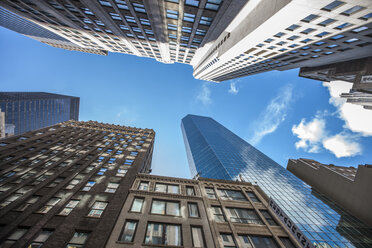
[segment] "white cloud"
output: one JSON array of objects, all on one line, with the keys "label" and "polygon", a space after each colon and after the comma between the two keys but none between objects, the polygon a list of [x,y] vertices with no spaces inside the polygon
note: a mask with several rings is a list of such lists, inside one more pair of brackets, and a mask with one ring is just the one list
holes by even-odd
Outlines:
[{"label": "white cloud", "polygon": [[328,150],[332,152],[337,158],[353,156],[360,154],[361,154],[362,150],[360,145],[356,142],[352,141],[352,137],[348,135],[337,134],[337,135],[331,137],[324,140],[323,142],[323,146]]},{"label": "white cloud", "polygon": [[239,91],[239,90],[236,85],[237,85],[237,82],[239,81],[234,81],[230,82],[230,87],[228,91],[230,94],[236,95]]},{"label": "white cloud", "polygon": [[[335,155],[337,158],[355,156],[362,153],[361,145],[358,143],[357,139],[362,136],[372,136],[372,111],[365,109],[361,106],[349,103],[346,102],[346,99],[341,98],[339,94],[349,92],[352,86],[352,83],[341,81],[334,81],[330,83],[323,83],[323,86],[328,88],[330,95],[329,103],[333,105],[337,108],[337,111],[333,114],[328,113],[328,111],[319,111],[315,118],[307,123],[306,124],[304,119],[297,125],[292,126],[292,133],[300,139],[300,140],[294,144],[297,149],[303,149],[308,152],[319,152],[322,146],[323,147]],[[329,135],[325,128],[326,125],[325,116],[336,116],[345,122],[343,129],[340,133],[333,135]]]},{"label": "white cloud", "polygon": [[274,132],[283,121],[285,120],[287,111],[291,101],[292,101],[293,86],[288,84],[284,87],[280,89],[278,95],[272,99],[259,119],[255,124],[256,128],[252,138],[250,140],[250,144],[254,145],[258,144],[264,136]]},{"label": "white cloud", "polygon": [[115,121],[120,123],[124,123],[124,125],[128,125],[135,124],[137,119],[132,113],[129,112],[127,108],[123,107],[121,107],[119,112],[116,114],[116,118]]},{"label": "white cloud", "polygon": [[320,151],[319,143],[324,139],[326,134],[325,129],[326,121],[319,118],[315,118],[306,124],[305,119],[302,119],[298,125],[293,125],[292,129],[292,133],[297,136],[300,140],[295,143],[295,148],[300,149],[301,148],[308,152],[312,153],[316,153]]},{"label": "white cloud", "polygon": [[340,118],[346,122],[344,127],[356,133],[359,133],[364,136],[372,136],[372,111],[365,109],[361,106],[349,103],[346,103],[346,99],[341,98],[340,95],[342,93],[347,93],[351,89],[352,85],[351,83],[342,81],[334,81],[330,83],[323,83],[323,86],[328,87],[331,97],[329,102],[333,105],[338,109],[338,113]]},{"label": "white cloud", "polygon": [[210,83],[206,82],[202,84],[201,90],[197,96],[196,95],[196,100],[197,102],[201,102],[204,106],[206,106],[212,103],[211,96],[211,91],[208,85]]}]

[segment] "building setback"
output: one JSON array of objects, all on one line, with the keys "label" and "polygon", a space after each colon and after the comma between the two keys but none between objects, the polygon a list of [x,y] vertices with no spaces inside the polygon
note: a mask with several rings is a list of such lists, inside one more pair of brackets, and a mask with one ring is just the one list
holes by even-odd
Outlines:
[{"label": "building setback", "polygon": [[311,187],[251,145],[211,118],[193,115],[188,115],[182,119],[181,125],[189,164],[192,176],[197,175],[202,177],[229,180],[237,180],[241,179],[259,185],[266,194],[274,200],[313,243],[321,247],[372,247],[372,229],[367,226],[344,210],[341,206],[317,191],[313,191]]},{"label": "building setback", "polygon": [[290,159],[288,162],[287,169],[299,178],[308,184],[316,190],[334,201],[352,214],[371,227],[372,227],[372,217],[371,213],[372,205],[372,198],[370,189],[372,188],[372,165],[361,165],[357,168],[322,164],[316,161],[308,159]]},{"label": "building setback", "polygon": [[0,140],[0,247],[41,247],[104,247],[127,196],[130,187],[139,172],[146,173],[150,171],[154,139],[155,134],[153,130],[98,123],[93,121],[83,122],[69,121],[60,124]]},{"label": "building setback", "polygon": [[296,242],[293,237],[288,234],[286,230],[268,207],[268,198],[259,187],[246,182],[239,182],[200,178],[196,180],[159,176],[144,174],[139,174],[133,184],[123,208],[112,232],[106,247],[150,247],[166,246],[190,248],[195,247],[226,247],[257,248],[261,247],[270,248],[301,247]]},{"label": "building setback", "polygon": [[79,104],[80,98],[71,96],[56,94],[41,92],[0,92],[0,107],[5,114],[5,124],[13,124],[15,127],[14,134],[17,135],[30,131],[49,126],[62,122],[70,120],[79,120]]}]

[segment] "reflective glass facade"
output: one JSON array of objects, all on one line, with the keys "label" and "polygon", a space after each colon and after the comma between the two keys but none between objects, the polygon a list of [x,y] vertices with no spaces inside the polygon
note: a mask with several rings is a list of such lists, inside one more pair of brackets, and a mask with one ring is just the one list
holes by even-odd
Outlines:
[{"label": "reflective glass facade", "polygon": [[0,92],[0,107],[5,114],[5,124],[15,124],[15,129],[14,134],[16,135],[24,133],[28,131],[34,130],[52,125],[69,120],[78,120],[79,112],[79,98],[75,97],[55,94],[40,92]]},{"label": "reflective glass facade", "polygon": [[198,173],[201,177],[232,180],[236,180],[241,176],[244,180],[258,185],[281,206],[307,237],[320,247],[372,247],[372,229],[366,226],[357,219],[347,213],[336,204],[314,190],[309,186],[277,163],[223,126],[211,118],[192,115],[188,115],[182,119],[181,125],[192,177]]}]

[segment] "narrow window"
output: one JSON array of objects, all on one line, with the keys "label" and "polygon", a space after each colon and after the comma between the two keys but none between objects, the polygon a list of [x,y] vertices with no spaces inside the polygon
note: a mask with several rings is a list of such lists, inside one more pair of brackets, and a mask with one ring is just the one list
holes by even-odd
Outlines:
[{"label": "narrow window", "polygon": [[269,224],[270,225],[274,226],[278,226],[277,222],[274,219],[271,215],[267,210],[260,210],[262,214]]},{"label": "narrow window", "polygon": [[90,217],[98,217],[98,219],[102,215],[104,210],[108,204],[107,202],[96,201],[92,207],[88,215]]},{"label": "narrow window", "polygon": [[205,244],[203,232],[202,227],[191,227],[192,238],[193,246],[197,248],[206,247]]},{"label": "narrow window", "polygon": [[188,203],[189,218],[190,217],[200,217],[199,214],[198,206],[197,203]]},{"label": "narrow window", "polygon": [[73,236],[69,242],[66,247],[68,248],[83,247],[89,235],[89,233],[85,232],[75,232]]},{"label": "narrow window", "polygon": [[147,191],[149,187],[149,182],[141,181],[138,188],[139,190],[143,190]]},{"label": "narrow window", "polygon": [[119,238],[119,241],[133,242],[136,229],[138,221],[128,220],[127,222],[126,220],[122,233]]},{"label": "narrow window", "polygon": [[139,214],[142,210],[142,208],[144,200],[143,198],[134,198],[131,209],[132,212],[139,212]]},{"label": "narrow window", "polygon": [[196,194],[195,195],[195,190],[193,186],[186,186],[186,192],[188,196],[195,196]]},{"label": "narrow window", "polygon": [[69,215],[72,210],[78,205],[79,201],[80,200],[70,200],[68,204],[65,207],[59,214],[62,215],[66,216]]}]

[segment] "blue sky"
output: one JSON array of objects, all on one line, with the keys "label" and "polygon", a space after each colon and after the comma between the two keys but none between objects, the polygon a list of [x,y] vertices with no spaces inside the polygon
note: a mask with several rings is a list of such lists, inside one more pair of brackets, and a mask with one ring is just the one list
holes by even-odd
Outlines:
[{"label": "blue sky", "polygon": [[41,91],[80,96],[80,120],[96,120],[101,122],[155,129],[156,133],[155,148],[153,159],[153,174],[181,177],[190,177],[180,125],[181,119],[188,114],[210,116],[256,147],[283,166],[286,166],[288,158],[311,158],[323,163],[332,163],[338,165],[353,166],[372,162],[372,111],[350,104],[346,104],[338,98],[338,91],[350,88],[351,84],[332,84],[328,88],[321,82],[298,77],[298,69],[282,72],[274,71],[216,84],[197,80],[192,77],[192,66],[180,64],[167,65],[148,58],[142,58],[123,54],[111,53],[107,56],[94,55],[54,48],[0,27],[0,91]]}]

